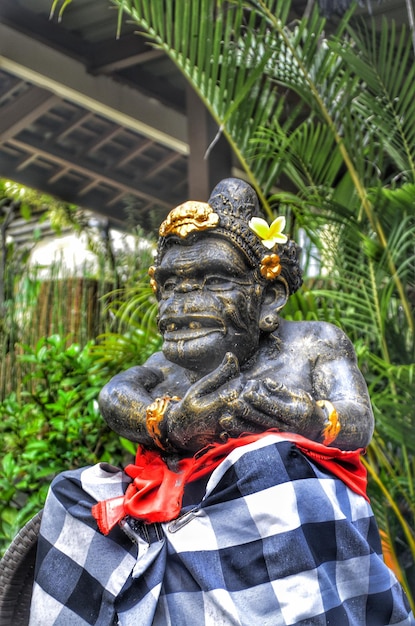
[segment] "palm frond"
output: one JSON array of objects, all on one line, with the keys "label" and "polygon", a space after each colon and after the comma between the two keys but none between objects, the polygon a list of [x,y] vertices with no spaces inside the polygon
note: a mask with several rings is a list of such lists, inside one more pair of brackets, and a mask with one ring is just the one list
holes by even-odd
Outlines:
[{"label": "palm frond", "polygon": [[[379,527],[379,532],[381,539],[382,553],[386,564],[395,574],[399,582],[403,585],[405,578],[403,568],[400,563],[397,556],[394,544],[394,537],[393,537],[387,520],[385,520],[382,526]],[[379,514],[376,519],[380,519]]]},{"label": "palm frond", "polygon": [[415,364],[390,364],[374,353],[369,352],[366,356],[370,373],[368,377],[369,389],[373,403],[378,412],[383,432],[388,430],[393,440],[407,445],[411,450],[415,452],[415,442],[413,436],[413,424],[415,420],[414,390],[415,370]]},{"label": "palm frond", "polygon": [[[323,194],[334,187],[336,179],[340,176],[343,165],[343,159],[338,147],[334,141],[332,133],[328,127],[309,118],[302,122],[288,134],[278,118],[274,117],[271,126],[266,129],[260,129],[252,141],[253,161],[260,152],[262,158],[266,149],[266,161],[270,164],[278,163],[280,172],[284,172],[285,176],[295,185],[299,194],[303,197],[310,199],[311,194],[318,195],[318,188],[324,188]],[[329,153],[331,158],[326,158]]]},{"label": "palm frond", "polygon": [[[287,175],[303,194],[309,189],[315,196],[315,176],[324,172],[334,179],[336,170],[345,169],[353,185],[354,202],[359,203],[387,256],[390,272],[397,288],[408,323],[413,326],[413,316],[392,257],[388,256],[387,238],[366,189],[375,172],[376,155],[369,137],[373,128],[362,114],[361,82],[355,68],[360,61],[360,53],[342,37],[349,19],[343,19],[337,33],[330,39],[332,46],[323,37],[325,21],[315,9],[307,20],[301,20],[290,26],[282,18],[287,19],[290,3],[282,0],[259,0],[252,2],[217,3],[210,0],[200,0],[190,3],[177,3],[172,0],[153,0],[150,7],[144,0],[115,0],[126,10],[155,45],[165,51],[196,90],[216,120],[220,131],[224,133],[260,197],[267,212],[272,216],[272,210],[263,193],[263,173]],[[294,125],[291,129],[277,120],[284,110],[279,104],[281,86],[298,97],[302,106],[297,110],[316,118],[313,126],[298,122],[298,115],[292,119]],[[279,128],[285,155],[276,167],[277,159],[269,159],[269,148],[264,141],[255,143],[255,158],[251,139],[262,129]],[[308,140],[317,138],[317,129],[324,127],[325,150],[332,143],[333,167],[324,170],[319,152],[304,152]],[[166,22],[166,15],[170,15],[171,25]],[[264,162],[272,163],[271,167],[264,167]],[[355,64],[348,61],[353,57]]]},{"label": "palm frond", "polygon": [[412,42],[404,26],[398,36],[396,25],[383,20],[379,34],[375,29],[370,30],[363,23],[359,29],[350,29],[351,37],[349,45],[340,45],[336,42],[332,43],[337,52],[361,80],[361,88],[353,100],[353,107],[366,122],[367,128],[371,135],[377,137],[379,144],[387,153],[394,163],[396,170],[406,172],[409,180],[413,181],[415,174],[415,111],[413,105],[415,97],[415,66],[413,62]]},{"label": "palm frond", "polygon": [[107,332],[98,336],[96,344],[90,347],[96,361],[111,368],[114,373],[131,366],[141,364],[155,351],[161,347],[161,338],[158,331],[157,322],[157,303],[149,283],[147,272],[137,271],[134,285],[112,291],[106,295],[107,307],[107,312],[116,319],[117,332]]}]

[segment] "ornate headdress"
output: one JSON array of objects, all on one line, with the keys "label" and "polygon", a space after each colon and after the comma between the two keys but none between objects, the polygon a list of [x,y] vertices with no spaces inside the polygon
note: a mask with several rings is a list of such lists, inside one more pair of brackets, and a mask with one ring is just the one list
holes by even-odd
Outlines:
[{"label": "ornate headdress", "polygon": [[[275,239],[261,237],[262,223],[268,230],[267,224],[260,217],[258,198],[253,188],[242,179],[229,178],[221,181],[214,189],[207,203],[188,201],[172,210],[160,226],[156,262],[158,266],[170,240],[191,239],[204,231],[210,231],[215,235],[229,240],[246,258],[250,266],[258,270],[258,276],[265,280],[274,280],[279,276],[285,280],[291,295],[302,285],[302,274],[299,263],[300,249],[295,242],[280,234],[278,228]],[[155,268],[150,269],[151,276]]]}]

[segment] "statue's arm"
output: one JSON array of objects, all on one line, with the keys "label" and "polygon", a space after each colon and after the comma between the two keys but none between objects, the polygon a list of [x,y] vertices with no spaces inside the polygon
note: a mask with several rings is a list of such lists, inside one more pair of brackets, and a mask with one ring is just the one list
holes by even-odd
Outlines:
[{"label": "statue's arm", "polygon": [[354,449],[367,446],[373,433],[374,420],[367,388],[362,375],[358,368],[354,349],[349,339],[340,329],[330,324],[314,324],[301,333],[291,335],[293,350],[297,356],[292,363],[293,377],[286,376],[283,383],[279,381],[278,370],[268,369],[260,379],[247,381],[242,395],[244,402],[251,408],[246,419],[265,428],[275,427],[283,431],[295,432],[316,441],[344,449]]},{"label": "statue's arm", "polygon": [[[221,440],[220,435],[223,430],[220,424],[220,418],[226,413],[228,406],[228,395],[221,395],[220,390],[224,388],[228,391],[226,383],[232,381],[238,386],[238,375],[239,371],[237,358],[228,353],[219,367],[193,384],[182,380],[184,376],[183,370],[175,368],[160,353],[156,353],[142,366],[133,367],[113,377],[102,390],[99,396],[100,411],[110,428],[125,438],[153,448],[163,448],[170,453],[194,452],[215,441]],[[148,428],[149,413],[154,415],[155,421],[156,436],[150,436]],[[233,387],[232,398],[238,392]],[[247,424],[241,431],[247,431]]]},{"label": "statue's arm", "polygon": [[[374,426],[374,419],[366,383],[358,367],[355,352],[352,344],[345,334],[339,329],[331,326],[324,346],[315,363],[313,374],[313,385],[317,399],[326,400],[334,407],[341,428],[333,444],[342,449],[351,449],[359,447],[366,447],[369,443],[373,434]],[[330,405],[327,405],[326,412],[330,412]]]},{"label": "statue's arm", "polygon": [[153,442],[147,431],[146,422],[146,409],[153,401],[152,391],[163,379],[163,372],[156,367],[157,359],[150,358],[146,365],[133,367],[114,376],[101,390],[98,401],[101,414],[111,429],[129,440],[153,447]]},{"label": "statue's arm", "polygon": [[[367,446],[373,433],[373,415],[365,382],[358,368],[352,344],[339,328],[326,324],[321,326],[308,343],[313,348],[309,354],[303,353],[294,363],[296,369],[304,367],[303,373],[281,383],[276,372],[271,368],[259,377],[248,379],[240,375],[237,361],[233,355],[227,355],[218,368],[192,385],[176,399],[159,412],[160,443],[173,450],[195,451],[211,442],[246,432],[258,432],[271,428],[294,432],[314,440],[344,449],[352,449]],[[165,359],[157,353],[144,366],[134,367],[114,377],[103,389],[99,398],[100,409],[109,426],[120,435],[150,447],[155,447],[155,440],[149,434],[147,428],[147,410],[164,388],[171,397],[177,395],[170,383],[177,378],[168,376]],[[330,419],[334,429],[327,428]],[[336,423],[341,428],[336,431]]]}]

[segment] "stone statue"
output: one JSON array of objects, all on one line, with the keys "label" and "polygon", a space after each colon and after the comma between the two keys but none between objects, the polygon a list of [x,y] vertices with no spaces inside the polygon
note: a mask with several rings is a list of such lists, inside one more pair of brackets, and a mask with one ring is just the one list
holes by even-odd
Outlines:
[{"label": "stone statue", "polygon": [[40,528],[29,626],[84,626],[89,623],[101,626],[173,626],[196,624],[231,626],[329,624],[356,626],[414,626],[414,619],[401,586],[383,561],[380,540],[366,492],[366,473],[359,456],[372,435],[373,419],[368,396],[351,344],[340,330],[327,323],[287,322],[278,316],[287,299],[301,284],[297,246],[282,234],[283,218],[277,218],[270,227],[259,216],[255,191],[241,180],[227,179],[215,187],[208,204],[189,202],[173,210],[162,224],[155,265],[149,274],[159,303],[159,327],[164,340],[162,353],[154,354],[145,365],[115,376],[100,394],[100,407],[112,429],[139,443],[135,462],[120,470],[104,463],[59,474],[51,484]]},{"label": "stone statue", "polygon": [[358,368],[352,344],[339,328],[325,322],[291,322],[279,317],[288,297],[302,285],[298,245],[276,230],[274,238],[260,220],[257,196],[252,188],[242,180],[232,178],[221,181],[213,191],[208,203],[188,202],[172,210],[161,226],[155,265],[150,270],[151,282],[159,304],[158,326],[163,337],[163,351],[152,355],[144,366],[135,367],[114,377],[100,393],[100,409],[109,426],[119,434],[144,446],[162,449],[167,456],[191,454],[210,443],[272,428],[301,434],[307,438],[346,450],[364,447],[369,443],[373,430],[373,417],[365,382]]}]

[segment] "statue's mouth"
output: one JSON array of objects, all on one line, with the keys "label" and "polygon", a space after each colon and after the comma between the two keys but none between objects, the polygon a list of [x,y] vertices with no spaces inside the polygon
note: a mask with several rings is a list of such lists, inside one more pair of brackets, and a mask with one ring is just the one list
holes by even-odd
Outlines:
[{"label": "statue's mouth", "polygon": [[213,332],[225,333],[225,328],[222,320],[214,316],[198,315],[180,315],[180,317],[166,317],[161,319],[159,323],[159,328],[165,340],[182,340],[199,338]]}]

